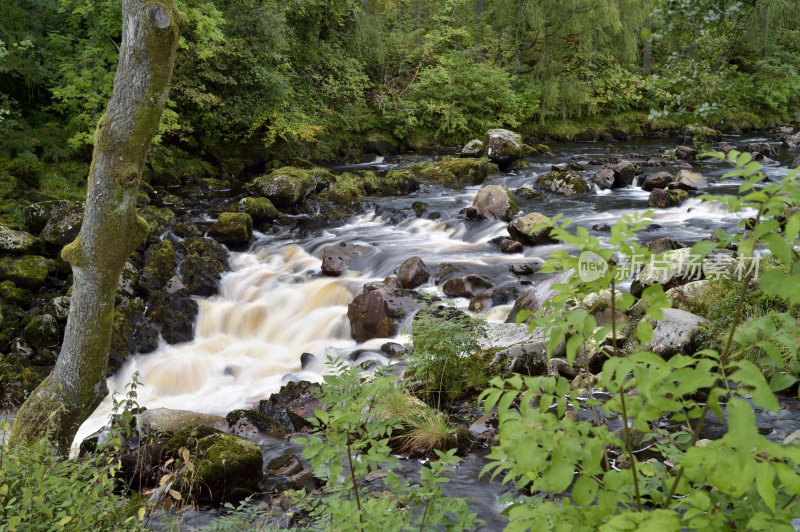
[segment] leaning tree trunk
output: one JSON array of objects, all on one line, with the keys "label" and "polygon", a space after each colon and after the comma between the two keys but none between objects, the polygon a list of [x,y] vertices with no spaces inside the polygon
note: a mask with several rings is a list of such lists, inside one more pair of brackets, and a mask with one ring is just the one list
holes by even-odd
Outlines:
[{"label": "leaning tree trunk", "polygon": [[79,427],[107,393],[103,373],[110,347],[114,302],[120,274],[128,257],[144,238],[148,230],[147,223],[136,214],[136,194],[149,146],[156,131],[166,102],[179,38],[188,21],[172,0],[122,0],[122,41],[112,95],[105,114],[100,120],[96,130],[84,221],[78,238],[62,250],[62,257],[72,265],[74,284],[62,348],[54,370],[29,397],[19,411],[11,433],[11,445],[47,436],[62,450],[66,450]]}]

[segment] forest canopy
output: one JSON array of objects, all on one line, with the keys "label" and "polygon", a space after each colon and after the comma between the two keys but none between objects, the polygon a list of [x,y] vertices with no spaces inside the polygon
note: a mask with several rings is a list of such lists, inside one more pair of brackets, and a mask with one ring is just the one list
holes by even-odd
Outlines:
[{"label": "forest canopy", "polygon": [[[234,156],[257,159],[267,152],[309,156],[322,160],[347,158],[371,135],[414,148],[460,144],[492,127],[513,127],[525,134],[547,134],[569,138],[590,127],[603,127],[633,133],[660,126],[702,123],[730,132],[743,127],[761,127],[796,117],[800,96],[800,13],[794,0],[566,0],[555,2],[522,0],[180,0],[180,6],[191,22],[181,41],[172,90],[152,155],[157,160],[196,158],[216,164]],[[9,0],[0,5],[0,157],[44,161],[89,160],[94,128],[111,93],[120,40],[121,17],[119,0]]]}]

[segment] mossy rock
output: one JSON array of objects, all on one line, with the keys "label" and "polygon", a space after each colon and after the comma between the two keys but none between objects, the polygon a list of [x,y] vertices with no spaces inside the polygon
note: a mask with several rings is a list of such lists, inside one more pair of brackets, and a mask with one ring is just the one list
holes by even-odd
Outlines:
[{"label": "mossy rock", "polygon": [[226,180],[210,178],[202,178],[198,180],[199,184],[209,190],[214,192],[227,191],[231,189],[231,183]]},{"label": "mossy rock", "polygon": [[57,208],[51,213],[50,217],[42,231],[41,236],[45,242],[62,247],[73,241],[78,236],[83,221],[84,213],[84,208],[82,204],[78,203],[73,203],[68,205]]},{"label": "mossy rock", "polygon": [[240,200],[237,205],[239,213],[240,212],[249,214],[255,223],[274,220],[280,217],[280,213],[268,198],[262,197],[247,197]]},{"label": "mossy rock", "polygon": [[42,256],[30,255],[25,256],[15,257],[8,256],[0,258],[0,280],[9,280],[22,287],[33,289],[37,289],[43,285],[48,275],[48,264],[46,259]]},{"label": "mossy rock", "polygon": [[22,208],[22,214],[28,231],[34,234],[40,234],[54,213],[63,208],[69,207],[72,203],[66,200],[51,200],[31,204]]},{"label": "mossy rock", "polygon": [[586,194],[589,190],[587,183],[573,170],[554,170],[539,179],[536,184],[538,188],[562,195],[567,196]]},{"label": "mossy rock", "polygon": [[[464,158],[445,158],[437,162],[409,166],[402,170],[409,177],[417,177],[420,182],[440,185],[455,189],[460,189],[466,186],[472,186],[481,184],[500,170],[496,165],[484,159]],[[395,174],[391,172],[386,176],[395,179],[399,178],[404,174]]]},{"label": "mossy rock", "polygon": [[242,436],[244,432],[247,433],[250,425],[259,432],[275,438],[282,438],[287,433],[278,421],[255,410],[238,409],[231,412],[226,415],[226,419],[234,434]]},{"label": "mossy rock", "polygon": [[39,315],[33,316],[24,329],[24,335],[26,342],[35,348],[48,347],[58,345],[61,339],[61,329],[56,319],[52,316],[48,314]]},{"label": "mossy rock", "polygon": [[175,487],[182,493],[198,500],[211,500],[216,502],[241,499],[256,492],[263,477],[263,456],[259,447],[254,443],[232,435],[216,432],[201,436],[199,432],[186,434],[183,430],[166,444],[165,450],[183,447],[189,450],[193,471],[187,468],[176,477]]},{"label": "mossy rock", "polygon": [[0,225],[0,253],[5,254],[14,254],[21,255],[41,252],[41,242],[32,234],[22,231],[18,231],[2,225]]},{"label": "mossy rock", "polygon": [[169,280],[172,276],[178,263],[178,259],[172,242],[168,240],[164,240],[148,247],[144,255],[144,265],[142,273],[140,277],[139,285],[144,291],[148,295],[162,288]]},{"label": "mossy rock", "polygon": [[188,238],[178,245],[178,250],[182,257],[179,269],[187,290],[193,295],[210,296],[217,292],[218,284],[223,272],[228,269],[227,251],[216,241],[208,238]]},{"label": "mossy rock", "polygon": [[145,308],[144,302],[139,298],[133,299],[125,299],[115,307],[113,319],[111,343],[108,360],[106,366],[106,374],[110,374],[115,372],[120,368],[127,358],[129,354],[135,351],[134,334],[138,320],[140,319],[144,312]]},{"label": "mossy rock", "polygon": [[378,176],[372,172],[364,172],[361,176],[365,192],[370,195],[382,195],[389,196],[406,195],[419,190],[420,182],[417,173],[413,171],[402,170],[392,170],[383,176]]},{"label": "mossy rock", "polygon": [[17,184],[28,188],[35,189],[39,188],[41,178],[44,168],[42,164],[38,162],[32,162],[21,159],[14,159],[6,165],[5,170],[16,180]]},{"label": "mossy rock", "polygon": [[228,212],[220,214],[218,220],[208,229],[208,236],[232,248],[239,249],[246,247],[253,236],[253,220],[249,214],[245,213],[233,213]]},{"label": "mossy rock", "polygon": [[507,230],[512,239],[517,241],[523,244],[532,246],[555,243],[556,241],[550,235],[550,228],[548,227],[534,231],[536,226],[550,222],[549,218],[539,213],[533,212],[526,215],[516,218],[509,223]]},{"label": "mossy rock", "polygon": [[489,185],[480,189],[474,198],[472,207],[476,212],[479,218],[499,220],[510,222],[519,211],[514,197],[508,188],[498,185]]},{"label": "mossy rock", "polygon": [[9,280],[0,282],[0,300],[6,303],[16,305],[23,305],[29,303],[33,298],[32,293],[26,289],[17,287],[15,283]]},{"label": "mossy rock", "polygon": [[175,213],[167,207],[157,207],[153,205],[149,205],[139,210],[139,215],[147,222],[150,229],[150,235],[158,235],[162,233],[168,224],[172,222],[175,218]]},{"label": "mossy rock", "polygon": [[320,168],[310,169],[303,169],[295,167],[283,167],[272,171],[269,175],[259,176],[246,185],[249,190],[269,199],[277,208],[290,208],[296,206],[314,192],[323,190],[334,183],[335,179],[329,171]]},{"label": "mossy rock", "polygon": [[399,146],[396,141],[385,135],[378,133],[371,134],[364,140],[363,145],[364,152],[369,153],[373,153],[381,156],[394,155],[399,152]]}]

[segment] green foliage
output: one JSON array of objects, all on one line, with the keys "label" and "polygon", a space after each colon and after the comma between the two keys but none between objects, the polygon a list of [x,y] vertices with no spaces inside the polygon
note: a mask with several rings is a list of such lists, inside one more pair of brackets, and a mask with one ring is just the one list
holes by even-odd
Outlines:
[{"label": "green foliage", "polygon": [[[385,398],[401,393],[394,378],[384,373],[362,380],[358,369],[328,360],[335,373],[326,377],[319,397],[326,409],[316,411],[312,423],[320,436],[299,440],[305,447],[303,457],[310,460],[316,475],[325,482],[323,498],[315,498],[302,492],[297,495],[296,504],[307,510],[314,519],[313,528],[325,530],[430,530],[442,527],[448,530],[470,530],[480,522],[468,508],[465,499],[444,497],[441,485],[449,481],[445,475],[460,459],[454,456],[456,450],[436,451],[437,459],[422,467],[420,483],[414,485],[401,481],[393,471],[399,460],[391,455],[390,438],[401,427],[400,418],[386,415],[380,406]],[[364,487],[367,474],[379,472],[389,495],[379,490],[371,492]]]},{"label": "green foliage", "polygon": [[[703,349],[690,356],[675,355],[667,360],[647,351],[654,327],[643,319],[636,330],[637,349],[627,356],[619,349],[614,318],[609,327],[599,327],[578,302],[590,294],[610,289],[611,314],[630,306],[630,296],[615,297],[615,281],[621,258],[642,254],[634,238],[644,219],[623,219],[612,229],[611,244],[618,250],[616,257],[581,227],[574,236],[566,231],[567,222],[553,222],[555,236],[582,251],[593,251],[609,261],[609,271],[597,281],[579,283],[576,272],[568,283],[553,287],[560,292],[532,321],[532,327],[543,327],[550,336],[548,352],[565,340],[568,360],[575,360],[580,346],[611,336],[610,354],[595,385],[612,396],[603,403],[561,377],[496,378],[482,396],[487,413],[496,406],[500,423],[499,444],[492,449],[484,471],[514,484],[530,496],[508,500],[509,531],[543,527],[554,530],[620,530],[649,529],[678,530],[791,530],[791,521],[800,515],[799,446],[773,443],[758,433],[753,409],[779,410],[775,392],[797,383],[798,364],[788,364],[778,351],[786,349],[797,355],[800,326],[788,309],[800,301],[792,287],[800,280],[800,264],[793,250],[799,234],[800,172],[792,172],[784,181],[761,186],[761,166],[748,155],[732,151],[728,155],[710,154],[733,163],[737,168],[726,176],[740,178],[739,194],[705,199],[725,202],[733,213],[752,208],[758,213],[749,226],[752,230],[733,235],[721,232],[719,242],[701,241],[691,251],[701,256],[736,242],[739,257],[752,257],[756,245],[767,245],[777,265],[758,278],[758,301],[778,299],[784,303],[752,323],[744,323],[748,293],[756,272],[748,272],[738,288],[738,296],[723,295],[733,305],[718,311],[728,313],[726,338],[719,349]],[[643,291],[645,318],[662,320],[664,307],[670,304],[657,284]],[[603,416],[619,418],[622,427],[612,434],[607,427],[566,414],[580,404]],[[703,425],[709,415],[727,419],[727,432],[720,440],[701,440]],[[544,269],[560,271],[576,266],[576,259],[563,254],[548,259]],[[773,369],[770,381],[745,355],[758,348]],[[659,458],[640,462],[634,451],[647,441]],[[663,429],[665,419],[674,429]]]},{"label": "green foliage", "polygon": [[[0,529],[9,531],[36,530],[85,530],[90,527],[99,530],[144,530],[134,516],[125,515],[128,509],[121,497],[114,493],[116,466],[108,457],[69,459],[61,456],[44,440],[8,449],[0,445]],[[7,423],[2,430],[10,429]]]},{"label": "green foliage", "polygon": [[[423,388],[420,393],[431,404],[440,405],[456,399],[471,387],[482,387],[484,383],[480,379],[483,362],[481,358],[475,356],[481,349],[479,341],[485,335],[487,324],[483,318],[464,313],[450,307],[442,306],[436,308],[432,306],[415,315],[411,328],[412,350],[408,373],[421,380]],[[478,380],[466,378],[469,376],[478,376]]]}]

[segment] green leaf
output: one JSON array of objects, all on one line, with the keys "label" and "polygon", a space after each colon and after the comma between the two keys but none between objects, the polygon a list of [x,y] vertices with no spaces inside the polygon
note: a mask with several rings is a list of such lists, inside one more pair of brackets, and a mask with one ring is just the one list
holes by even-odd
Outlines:
[{"label": "green leaf", "polygon": [[770,388],[775,392],[783,390],[791,386],[797,382],[797,378],[789,374],[785,373],[777,373],[772,376],[770,380]]},{"label": "green leaf", "polygon": [[653,326],[648,320],[644,319],[638,323],[637,328],[637,337],[642,344],[648,344],[652,341],[653,335]]},{"label": "green leaf", "polygon": [[763,239],[772,253],[784,264],[792,264],[792,248],[781,235],[774,233],[769,233],[763,237]]},{"label": "green leaf", "polygon": [[585,475],[581,475],[574,484],[571,492],[573,500],[578,504],[583,506],[587,506],[594,502],[598,489],[598,484],[593,478]]},{"label": "green leaf", "polygon": [[776,498],[775,489],[773,482],[775,477],[775,472],[770,463],[764,462],[758,464],[756,476],[756,488],[762,500],[770,509],[774,514]]}]

